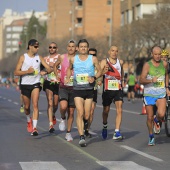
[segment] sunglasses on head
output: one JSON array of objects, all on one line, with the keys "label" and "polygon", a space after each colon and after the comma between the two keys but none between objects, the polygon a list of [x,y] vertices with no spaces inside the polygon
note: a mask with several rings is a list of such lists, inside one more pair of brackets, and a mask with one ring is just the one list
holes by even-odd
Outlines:
[{"label": "sunglasses on head", "polygon": [[54,46],[49,46],[49,49],[56,49],[58,47]]},{"label": "sunglasses on head", "polygon": [[40,47],[38,46],[34,46],[35,49],[36,47],[36,49]]}]

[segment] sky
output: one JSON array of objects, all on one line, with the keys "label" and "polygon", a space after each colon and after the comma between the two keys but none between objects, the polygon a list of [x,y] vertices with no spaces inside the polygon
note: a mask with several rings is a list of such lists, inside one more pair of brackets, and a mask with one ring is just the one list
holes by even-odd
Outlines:
[{"label": "sky", "polygon": [[2,17],[2,16],[5,11],[5,9],[11,9],[16,12],[21,13],[27,11],[32,11],[32,10],[41,12],[46,11],[47,11],[48,5],[48,0],[0,0],[0,17]]}]

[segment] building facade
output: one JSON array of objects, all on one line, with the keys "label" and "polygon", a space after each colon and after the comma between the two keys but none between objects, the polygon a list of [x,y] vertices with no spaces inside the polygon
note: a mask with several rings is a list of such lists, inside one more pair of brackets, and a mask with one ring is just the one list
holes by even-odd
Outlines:
[{"label": "building facade", "polygon": [[166,0],[122,0],[121,3],[121,26],[123,26],[127,24],[130,24],[132,21],[145,18],[150,16],[151,15],[158,9],[164,4],[162,3],[170,3]]},{"label": "building facade", "polygon": [[47,38],[52,39],[61,39],[64,37],[75,38],[78,36],[86,36],[93,37],[104,36],[107,38],[117,29],[120,27],[120,21],[121,17],[120,8],[120,0],[61,0],[49,0],[48,3],[48,25]]},{"label": "building facade", "polygon": [[[31,17],[33,13],[33,11],[26,12],[22,13],[18,13],[13,11],[10,9],[6,9],[2,17],[0,17],[0,60],[6,57],[8,57],[8,55],[19,50],[20,35],[23,30],[23,28],[28,21]],[[48,17],[46,12],[34,12],[35,17],[39,19],[40,23],[42,22],[42,23],[46,22]]]}]

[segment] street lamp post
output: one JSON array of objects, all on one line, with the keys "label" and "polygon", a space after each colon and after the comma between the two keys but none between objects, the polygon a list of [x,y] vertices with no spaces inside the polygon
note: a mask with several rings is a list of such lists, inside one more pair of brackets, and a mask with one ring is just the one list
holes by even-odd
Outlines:
[{"label": "street lamp post", "polygon": [[71,29],[71,38],[74,39],[74,32],[75,24],[74,20],[75,16],[75,12],[74,7],[75,9],[74,0],[70,0],[72,4],[71,15],[72,15],[71,18],[71,26],[72,24]]},{"label": "street lamp post", "polygon": [[33,26],[36,30],[36,40],[38,40],[38,27],[35,23]]},{"label": "street lamp post", "polygon": [[112,43],[112,34],[113,20],[113,0],[111,0],[111,4],[110,15],[110,27],[109,40],[109,49],[111,47]]}]

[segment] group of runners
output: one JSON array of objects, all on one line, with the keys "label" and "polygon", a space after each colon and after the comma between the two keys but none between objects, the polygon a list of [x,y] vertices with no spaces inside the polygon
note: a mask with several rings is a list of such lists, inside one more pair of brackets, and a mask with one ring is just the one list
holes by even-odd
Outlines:
[{"label": "group of runners", "polygon": [[[74,114],[75,108],[77,113],[76,121],[79,135],[80,136],[79,145],[83,147],[86,146],[86,137],[92,137],[89,131],[93,119],[94,111],[97,101],[97,88],[103,84],[102,101],[103,107],[103,111],[102,115],[103,119],[102,138],[106,139],[108,136],[107,130],[110,105],[114,102],[116,109],[115,129],[113,135],[113,140],[118,140],[123,139],[120,129],[122,120],[122,114],[123,94],[122,90],[124,83],[123,60],[118,59],[118,47],[113,45],[108,51],[108,57],[99,61],[97,57],[97,50],[94,48],[89,48],[89,44],[86,39],[82,39],[76,44],[75,40],[70,40],[67,44],[67,53],[62,55],[58,54],[58,48],[55,42],[49,43],[49,56],[43,58],[43,57],[38,54],[39,42],[32,38],[28,43],[28,51],[19,58],[14,74],[22,77],[20,85],[24,108],[27,119],[27,131],[31,133],[31,135],[36,136],[38,135],[37,125],[39,114],[38,100],[41,89],[45,90],[48,105],[47,109],[47,113],[49,121],[49,132],[52,133],[55,131],[56,118],[55,114],[58,109],[58,104],[60,109],[61,119],[59,125],[59,129],[66,132],[65,140],[70,141],[74,140],[71,134],[72,125],[74,120]],[[140,83],[144,84],[145,88],[144,93],[144,100],[148,114],[147,119],[147,123],[149,131],[149,145],[154,145],[154,136],[152,131],[153,127],[153,120],[157,120],[157,125],[161,120],[165,112],[166,92],[169,94],[168,83],[167,63],[161,60],[161,55],[162,49],[156,45],[152,50],[152,59],[145,64],[140,79]],[[153,119],[153,106],[157,104],[157,113],[155,119]],[[32,101],[33,110],[31,115],[30,105]]]}]

